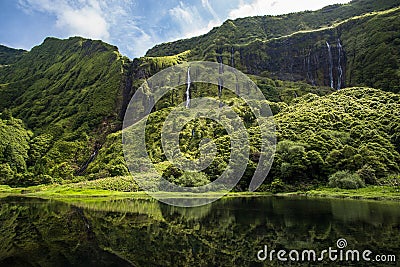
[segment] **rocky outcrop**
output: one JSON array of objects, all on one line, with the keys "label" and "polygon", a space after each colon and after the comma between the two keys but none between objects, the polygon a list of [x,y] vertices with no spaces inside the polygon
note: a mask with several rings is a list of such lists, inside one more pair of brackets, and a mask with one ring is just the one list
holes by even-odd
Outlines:
[{"label": "rocky outcrop", "polygon": [[216,58],[219,63],[222,59],[222,63],[236,67],[249,74],[260,75],[282,80],[301,81],[305,81],[313,85],[328,86],[337,89],[345,87],[346,83],[346,61],[347,63],[346,51],[344,47],[339,33],[331,30],[321,33],[316,34],[309,33],[296,35],[286,38],[279,38],[268,42],[256,41],[246,46],[239,47],[229,46],[221,47],[215,50]]}]

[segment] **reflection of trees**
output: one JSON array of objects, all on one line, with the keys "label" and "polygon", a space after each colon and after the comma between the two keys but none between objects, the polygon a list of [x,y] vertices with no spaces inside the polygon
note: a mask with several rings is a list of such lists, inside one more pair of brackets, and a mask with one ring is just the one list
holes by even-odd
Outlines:
[{"label": "reflection of trees", "polygon": [[60,203],[48,202],[36,202],[39,200],[32,200],[26,199],[20,202],[10,203],[1,203],[0,216],[0,266],[109,266],[112,264],[119,266],[131,266],[126,260],[122,259],[111,253],[100,248],[91,226],[91,222],[87,221],[85,216],[83,210]]},{"label": "reflection of trees", "polygon": [[393,254],[398,252],[400,241],[399,231],[400,212],[396,203],[392,205],[370,202],[339,200],[310,200],[279,198],[239,198],[223,199],[206,206],[194,208],[176,208],[153,201],[137,200],[118,200],[106,202],[80,203],[80,208],[58,202],[14,203],[2,204],[0,210],[0,265],[11,261],[15,265],[28,260],[32,263],[43,265],[67,264],[94,266],[91,260],[96,259],[96,266],[106,265],[115,261],[120,267],[129,263],[136,266],[255,266],[256,252],[266,245],[275,249],[314,249],[318,251],[336,246],[337,239],[346,238],[351,249],[369,249],[375,252]]}]

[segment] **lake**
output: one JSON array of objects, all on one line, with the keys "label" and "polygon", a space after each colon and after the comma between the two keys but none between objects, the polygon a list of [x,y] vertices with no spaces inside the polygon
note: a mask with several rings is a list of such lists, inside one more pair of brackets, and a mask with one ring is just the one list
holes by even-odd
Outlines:
[{"label": "lake", "polygon": [[[393,256],[400,262],[400,202],[375,202],[358,200],[290,198],[272,197],[245,197],[225,198],[206,206],[191,208],[179,208],[166,205],[154,200],[144,199],[105,200],[93,198],[80,201],[72,200],[62,201],[15,197],[0,198],[0,266],[289,266],[396,266]],[[347,250],[358,250],[360,258],[365,251],[371,251],[366,258],[370,260],[351,258]],[[336,255],[337,259],[333,260],[328,256],[329,248],[337,250]],[[313,259],[312,254],[304,254],[305,250],[315,250],[317,259]],[[387,262],[377,262],[376,255]]]}]

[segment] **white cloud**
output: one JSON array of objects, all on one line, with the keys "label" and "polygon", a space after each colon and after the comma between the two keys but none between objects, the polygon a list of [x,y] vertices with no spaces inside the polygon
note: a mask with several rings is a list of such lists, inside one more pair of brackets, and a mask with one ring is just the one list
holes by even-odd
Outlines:
[{"label": "white cloud", "polygon": [[199,16],[196,8],[186,6],[183,2],[179,2],[181,3],[177,6],[169,10],[170,15],[179,23],[183,25],[193,25],[195,21],[197,22],[202,19]]},{"label": "white cloud", "polygon": [[29,12],[37,11],[41,12],[45,12],[55,16],[56,18],[56,27],[60,30],[68,35],[77,35],[89,38],[108,40],[110,36],[109,29],[109,24],[108,24],[101,6],[102,1],[90,0],[59,0],[55,1],[43,0],[18,0],[21,7]]},{"label": "white cloud", "polygon": [[177,24],[179,28],[179,31],[177,35],[172,37],[172,39],[183,38],[188,38],[204,34],[211,30],[212,28],[221,24],[220,20],[215,12],[210,5],[207,0],[202,0],[203,7],[210,11],[214,18],[215,19],[210,20],[206,20],[200,14],[198,10],[195,6],[188,6],[181,2],[180,1],[179,5],[169,10],[169,13],[172,18]]},{"label": "white cloud", "polygon": [[148,33],[139,27],[135,25],[135,23],[131,21],[127,21],[116,24],[115,28],[113,32],[116,36],[112,40],[119,45],[120,50],[124,53],[126,53],[135,57],[143,56],[149,48],[153,46],[159,42],[158,37],[154,34],[152,32]]},{"label": "white cloud", "polygon": [[109,26],[103,17],[97,12],[90,8],[86,7],[78,10],[66,10],[58,19],[56,25],[58,27],[68,29],[70,34],[83,36],[95,39],[101,39],[108,40],[110,35],[108,30]]},{"label": "white cloud", "polygon": [[350,0],[310,0],[306,1],[290,0],[253,0],[249,2],[245,2],[241,0],[237,8],[230,11],[228,17],[232,19],[242,17],[262,15],[275,15],[284,14],[306,10],[316,10],[324,7],[325,6],[337,3],[348,3]]},{"label": "white cloud", "polygon": [[208,0],[202,0],[202,6],[205,8],[211,13],[214,18],[214,20],[220,21],[220,19],[216,12],[215,11],[212,7]]},{"label": "white cloud", "polygon": [[41,12],[55,16],[56,20],[54,25],[58,33],[55,37],[65,38],[72,36],[80,36],[93,39],[99,39],[117,45],[122,53],[135,57],[142,56],[149,48],[160,41],[158,37],[154,34],[148,33],[137,25],[144,18],[134,16],[135,2],[130,0],[32,0],[19,0],[19,5],[26,13]]}]

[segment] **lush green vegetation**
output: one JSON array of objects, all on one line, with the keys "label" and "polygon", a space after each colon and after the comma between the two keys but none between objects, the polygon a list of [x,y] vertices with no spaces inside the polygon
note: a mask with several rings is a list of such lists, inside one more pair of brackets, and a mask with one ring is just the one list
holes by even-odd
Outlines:
[{"label": "lush green vegetation", "polygon": [[2,67],[2,65],[6,65],[11,64],[17,61],[26,51],[19,49],[20,50],[10,48],[2,45],[0,45],[0,67]]},{"label": "lush green vegetation", "polygon": [[[399,1],[356,0],[347,4],[330,6],[318,11],[296,13],[279,16],[265,16],[244,18],[226,21],[223,25],[201,36],[169,43],[158,45],[148,51],[147,55],[154,56],[173,55],[190,50],[189,60],[202,60],[222,62],[235,67],[247,73],[265,76],[276,79],[298,81],[306,81],[311,84],[324,85],[328,86],[331,84],[329,60],[330,55],[333,61],[333,83],[335,88],[349,86],[365,86],[395,92],[400,92],[399,55],[400,34],[399,13]],[[326,42],[330,43],[331,55],[328,51]],[[339,66],[343,73],[340,75]]]},{"label": "lush green vegetation", "polygon": [[1,113],[0,124],[0,184],[9,184],[14,185],[19,184],[25,179],[21,176],[27,171],[27,162],[29,158],[30,139],[33,133],[25,129],[21,120],[13,118],[9,110],[5,110]]},{"label": "lush green vegetation", "polygon": [[232,46],[236,47],[250,43],[257,39],[266,40],[277,38],[295,33],[299,31],[313,30],[333,25],[335,23],[357,16],[370,12],[389,9],[400,5],[397,0],[382,1],[368,0],[353,0],[349,4],[339,5],[333,5],[314,12],[309,11],[277,16],[259,16],[226,21],[219,27],[214,28],[211,32],[201,36],[158,45],[146,52],[148,56],[157,56],[174,55],[185,51],[195,49],[192,52],[198,56],[203,56],[206,52],[211,53],[213,49],[220,49],[225,46]]},{"label": "lush green vegetation", "polygon": [[344,45],[347,52],[348,59],[347,64],[346,83],[349,85],[359,85],[382,89],[388,91],[400,93],[400,54],[399,50],[400,40],[400,24],[399,19],[400,13],[400,9],[396,9],[392,12],[383,12],[376,16],[368,17],[368,16],[343,24],[340,28]]},{"label": "lush green vegetation", "polygon": [[353,173],[353,174],[348,171],[338,171],[330,176],[328,185],[333,188],[350,189],[356,189],[360,188],[365,187],[365,183],[360,177],[357,173]]},{"label": "lush green vegetation", "polygon": [[[24,162],[23,167],[10,168],[13,173],[23,175],[18,178],[8,178],[8,184],[17,185],[31,185],[44,183],[61,182],[65,180],[73,180],[74,176],[83,174],[86,163],[92,154],[100,148],[107,135],[120,127],[120,120],[123,98],[122,94],[125,84],[124,71],[129,60],[120,55],[117,48],[101,42],[76,37],[66,40],[60,40],[53,38],[47,38],[42,45],[33,48],[30,52],[26,53],[16,62],[0,69],[0,92],[1,96],[0,109],[7,109],[3,114],[3,118],[11,110],[14,117],[21,119],[29,130],[33,132],[27,140],[26,151],[18,154]],[[9,142],[3,139],[15,151],[23,144],[14,138]],[[5,126],[15,120],[11,119],[2,124],[2,132],[10,134]]]},{"label": "lush green vegetation", "polygon": [[349,189],[327,188],[320,188],[306,192],[305,195],[311,197],[348,198],[354,199],[373,200],[394,200],[399,201],[400,199],[399,192],[400,194],[400,186],[395,187],[389,186],[370,186],[365,188],[355,189]]},{"label": "lush green vegetation", "polygon": [[[0,183],[14,187],[58,184],[84,190],[104,190],[137,191],[138,187],[130,176],[123,156],[121,126],[125,110],[131,97],[144,81],[162,69],[187,61],[198,59],[222,62],[239,68],[246,72],[262,91],[273,113],[277,128],[277,143],[275,159],[269,175],[260,190],[274,193],[312,189],[322,187],[358,188],[379,185],[396,188],[400,168],[400,137],[399,52],[400,12],[398,1],[357,1],[344,5],[330,6],[319,11],[296,13],[276,17],[270,16],[246,18],[226,22],[206,35],[158,46],[148,51],[148,56],[131,61],[119,53],[117,48],[102,42],[75,37],[65,40],[50,38],[28,52],[0,46]],[[146,148],[158,172],[172,182],[189,186],[201,185],[214,180],[226,169],[230,155],[230,137],[220,124],[212,120],[202,119],[193,120],[184,127],[180,135],[180,148],[188,159],[199,159],[202,138],[208,138],[216,142],[217,154],[210,166],[200,173],[185,173],[168,162],[161,147],[161,128],[171,110],[185,100],[185,86],[180,86],[164,96],[155,106],[146,126]],[[235,190],[242,191],[247,189],[260,157],[260,128],[248,106],[233,94],[224,89],[221,97],[216,86],[204,84],[191,84],[191,98],[206,97],[218,98],[241,117],[250,136],[250,156],[245,174]],[[335,86],[339,84],[339,66],[343,70],[342,84],[358,86],[337,91],[329,87],[328,65],[326,41],[332,42]],[[143,172],[142,176],[152,182],[153,174]]]},{"label": "lush green vegetation", "polygon": [[[284,103],[275,103],[282,108],[276,116],[278,141],[275,159],[266,184],[262,186],[260,190],[275,192],[305,190],[323,185],[329,185],[328,177],[339,171],[345,170],[362,185],[388,184],[383,180],[392,175],[399,173],[400,161],[398,135],[400,105],[399,100],[399,95],[368,88],[350,88],[324,96],[310,94],[294,99],[289,105]],[[230,142],[227,134],[218,123],[211,121],[198,120],[185,127],[181,135],[181,149],[188,157],[193,159],[198,156],[198,145],[202,138],[209,138],[214,140],[219,150],[215,160],[204,172],[210,181],[224,171],[229,158]],[[169,166],[161,149],[161,127],[170,110],[165,108],[151,114],[148,125],[147,148],[151,157],[161,174],[167,178],[173,176],[175,180],[179,180],[184,173],[177,168]],[[121,133],[112,135],[108,143],[100,151],[110,159],[119,159],[118,164],[99,157],[94,161],[93,165],[106,171],[117,167],[125,172],[121,149],[115,149],[121,146]],[[256,138],[251,139],[251,153],[248,169],[237,190],[245,190],[257,163],[257,156],[260,152],[257,140],[257,128],[254,121],[246,120],[249,132]],[[246,106],[231,103],[236,109],[237,113],[245,117],[247,110]],[[194,127],[196,134],[192,136],[191,131]],[[392,184],[387,186],[396,186]]]},{"label": "lush green vegetation", "polygon": [[[347,170],[351,172],[366,172],[366,168],[375,175],[378,179],[386,177],[391,173],[398,173],[400,164],[399,147],[398,139],[399,115],[400,107],[398,94],[385,93],[379,90],[364,88],[350,88],[322,97],[309,95],[296,99],[292,105],[274,117],[279,128],[277,152],[271,173],[274,178],[280,177],[284,182],[291,184],[304,181],[321,181],[326,183],[328,176],[340,170]],[[362,174],[367,183],[374,183],[374,179],[366,178],[367,174]]]}]

